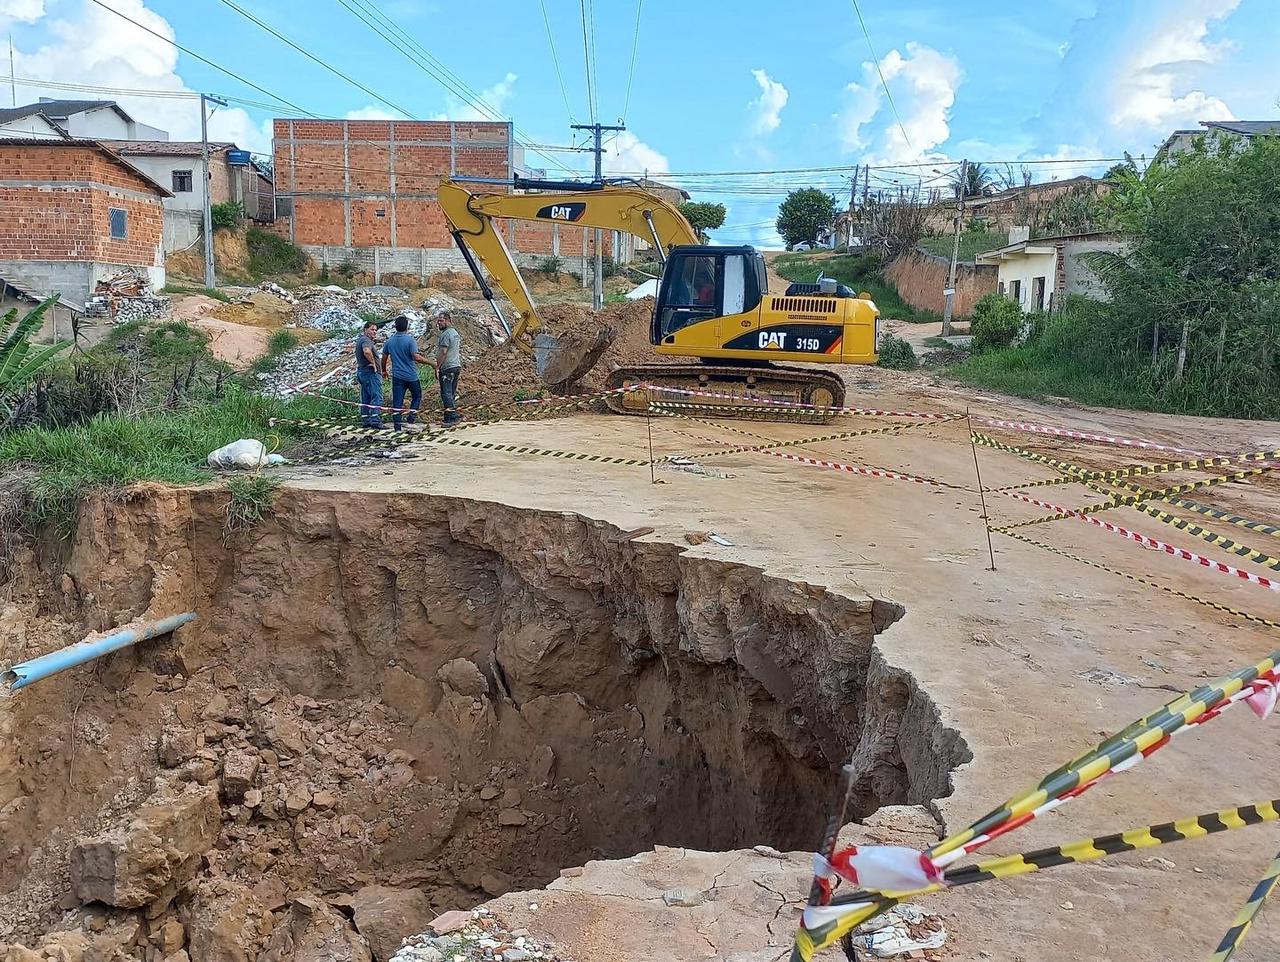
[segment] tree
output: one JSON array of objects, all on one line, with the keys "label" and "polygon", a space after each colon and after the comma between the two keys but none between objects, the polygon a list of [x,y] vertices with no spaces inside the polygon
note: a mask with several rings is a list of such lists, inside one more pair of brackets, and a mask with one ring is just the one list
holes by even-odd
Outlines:
[{"label": "tree", "polygon": [[789,247],[804,242],[816,244],[819,233],[833,224],[837,209],[837,202],[833,196],[817,188],[801,188],[790,192],[780,206],[775,228]]},{"label": "tree", "polygon": [[964,165],[962,170],[958,168],[952,182],[952,187],[957,197],[961,196],[968,197],[985,196],[994,192],[995,177],[990,169],[983,164],[970,162]]},{"label": "tree", "polygon": [[726,206],[720,203],[687,201],[681,204],[679,209],[695,230],[700,238],[705,242],[707,238],[706,232],[723,226],[726,215]]}]

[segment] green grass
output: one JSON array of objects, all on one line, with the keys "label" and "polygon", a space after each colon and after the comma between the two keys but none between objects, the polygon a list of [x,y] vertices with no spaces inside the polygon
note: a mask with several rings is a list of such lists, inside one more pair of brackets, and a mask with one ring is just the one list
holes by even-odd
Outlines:
[{"label": "green grass", "polygon": [[162,294],[170,295],[197,294],[206,296],[230,304],[230,297],[219,289],[199,286],[189,286],[169,283],[160,290]]},{"label": "green grass", "polygon": [[[1008,236],[1002,233],[987,231],[965,231],[960,236],[960,245],[959,260],[963,262],[971,261],[979,254],[1004,246],[1008,243]],[[919,243],[919,247],[933,254],[950,259],[954,245],[954,234],[948,233],[925,237]]]},{"label": "green grass", "polygon": [[820,272],[860,292],[865,291],[870,293],[883,317],[918,323],[937,321],[941,318],[936,313],[915,308],[905,302],[892,285],[882,278],[879,261],[871,255],[830,255],[805,252],[791,252],[779,256],[773,263],[775,271],[782,277],[794,282],[813,283]]},{"label": "green grass", "polygon": [[284,425],[268,426],[271,417],[320,418],[348,414],[348,410],[318,399],[283,401],[267,398],[231,386],[220,400],[142,416],[134,414],[100,415],[82,424],[61,429],[31,428],[0,436],[0,466],[30,466],[37,471],[31,493],[33,522],[53,525],[65,536],[73,529],[76,509],[82,494],[95,489],[109,489],[147,480],[187,486],[209,480],[212,476],[204,461],[211,451],[241,437],[266,439],[274,434],[284,446],[316,431]]},{"label": "green grass", "polygon": [[270,476],[257,474],[230,477],[227,482],[231,496],[226,507],[223,528],[223,542],[228,543],[238,535],[252,529],[270,513],[276,490],[279,484],[278,480]]},{"label": "green grass", "polygon": [[292,274],[299,274],[305,272],[309,265],[308,255],[300,248],[278,235],[258,227],[250,227],[246,233],[246,243],[249,254],[249,272],[256,278]]},{"label": "green grass", "polygon": [[252,374],[266,373],[274,370],[277,366],[282,355],[295,348],[299,345],[300,341],[297,335],[293,330],[281,329],[272,333],[268,338],[266,346],[267,350],[265,354],[254,361],[248,370]]}]

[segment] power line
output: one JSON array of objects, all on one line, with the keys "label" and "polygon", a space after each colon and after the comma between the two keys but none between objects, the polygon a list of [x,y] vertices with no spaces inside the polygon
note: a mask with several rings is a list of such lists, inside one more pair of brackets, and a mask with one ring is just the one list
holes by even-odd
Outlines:
[{"label": "power line", "polygon": [[871,56],[881,83],[894,115],[896,121],[907,145],[911,146],[910,141],[882,71],[878,57],[876,53],[861,11],[858,0],[851,0],[866,41]]},{"label": "power line", "polygon": [[623,123],[628,115],[637,58],[643,0],[637,0],[636,18],[634,31],[632,53],[622,117]]},{"label": "power line", "polygon": [[269,33],[293,49],[340,78],[361,90],[385,105],[411,119],[418,119],[413,113],[384,97],[359,81],[349,76],[289,38],[268,24],[242,8],[232,0],[220,0],[223,4]]},{"label": "power line", "polygon": [[580,0],[580,10],[583,36],[584,64],[586,79],[588,111],[594,124],[597,119],[594,106],[595,100],[593,89],[587,10],[586,5],[587,0]]},{"label": "power line", "polygon": [[599,101],[600,85],[598,66],[596,23],[594,0],[587,0],[591,32],[591,68],[594,81],[595,95],[593,102],[593,123],[599,123],[599,112],[598,105]]},{"label": "power line", "polygon": [[286,106],[308,116],[317,117],[290,101],[244,78],[215,62],[115,9],[100,0],[90,0],[96,5],[123,19],[156,38],[161,40],[201,62]]},{"label": "power line", "polygon": [[553,33],[550,22],[545,0],[540,0],[543,17],[552,59],[555,71],[568,117],[571,123],[575,120],[572,109],[569,104],[565,83],[559,62]]}]

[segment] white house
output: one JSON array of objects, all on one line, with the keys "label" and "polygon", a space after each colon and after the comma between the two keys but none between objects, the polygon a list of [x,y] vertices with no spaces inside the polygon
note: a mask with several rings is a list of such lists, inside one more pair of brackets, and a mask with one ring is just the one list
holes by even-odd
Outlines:
[{"label": "white house", "polygon": [[42,97],[38,102],[0,110],[0,137],[57,136],[48,130],[50,125],[64,132],[72,138],[88,140],[132,140],[137,139],[168,140],[168,132],[136,121],[114,101],[56,100]]},{"label": "white house", "polygon": [[1011,233],[1011,244],[979,255],[974,259],[978,265],[996,266],[998,270],[998,292],[1020,303],[1024,313],[1059,309],[1064,295],[1075,294],[1104,299],[1107,293],[1097,274],[1080,259],[1080,255],[1092,251],[1123,252],[1125,243],[1111,232],[1096,232],[1029,239],[1026,228],[1016,228]]},{"label": "white house", "polygon": [[1268,121],[1200,121],[1201,129],[1186,129],[1176,130],[1166,139],[1157,152],[1154,159],[1157,162],[1165,158],[1189,151],[1197,140],[1201,138],[1223,137],[1232,138],[1245,142],[1259,136],[1280,137],[1280,120]]}]

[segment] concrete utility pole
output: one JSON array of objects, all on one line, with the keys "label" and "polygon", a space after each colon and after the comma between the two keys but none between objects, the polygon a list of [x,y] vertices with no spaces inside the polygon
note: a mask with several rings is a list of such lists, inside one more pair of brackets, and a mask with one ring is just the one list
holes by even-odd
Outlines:
[{"label": "concrete utility pole", "polygon": [[17,107],[15,67],[14,45],[11,32],[8,37],[9,43],[10,74],[12,107]]},{"label": "concrete utility pole", "polygon": [[847,215],[846,234],[846,253],[850,253],[852,249],[853,225],[853,218],[856,201],[858,181],[858,177],[860,169],[855,166],[853,176],[851,179],[851,188],[850,197]]},{"label": "concrete utility pole", "polygon": [[221,106],[226,106],[226,101],[201,93],[200,98],[202,147],[203,196],[202,201],[205,273],[205,286],[211,288],[216,286],[215,266],[210,194],[210,162],[207,124],[208,116],[206,102],[210,101]]},{"label": "concrete utility pole", "polygon": [[[602,137],[604,132],[620,132],[626,129],[624,125],[610,126],[597,124],[587,125],[572,124],[570,129],[591,131],[594,136],[595,169],[594,178],[595,183],[602,183]],[[603,305],[602,248],[602,229],[594,228],[595,257],[593,296],[593,310],[600,311]]]},{"label": "concrete utility pole", "polygon": [[964,216],[968,160],[964,159],[960,165],[957,209],[953,249],[947,285],[944,291],[944,309],[941,336],[948,337],[953,333],[951,325],[956,282],[961,230]]}]

